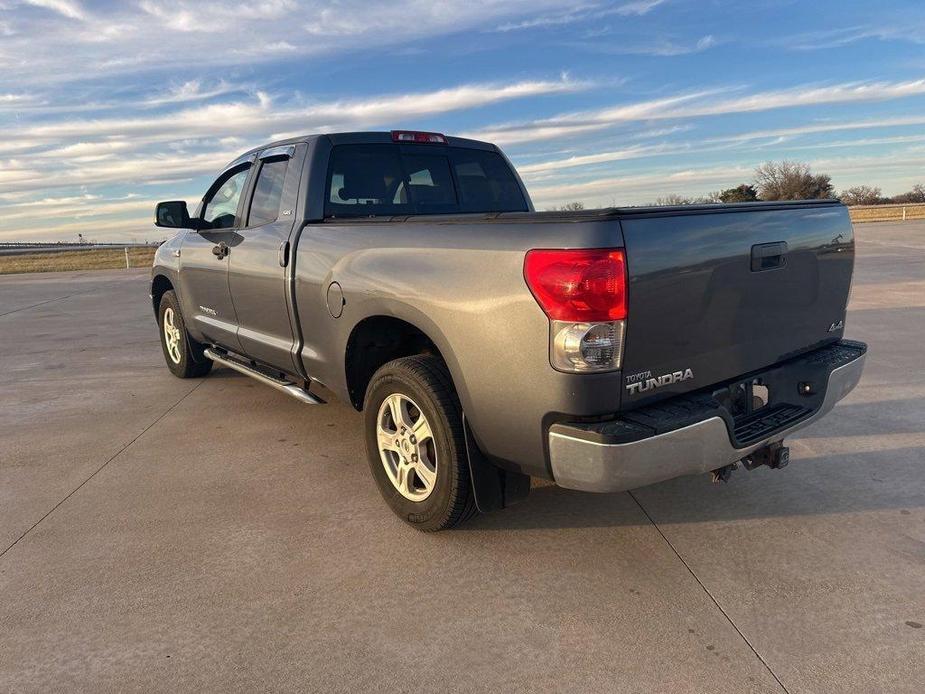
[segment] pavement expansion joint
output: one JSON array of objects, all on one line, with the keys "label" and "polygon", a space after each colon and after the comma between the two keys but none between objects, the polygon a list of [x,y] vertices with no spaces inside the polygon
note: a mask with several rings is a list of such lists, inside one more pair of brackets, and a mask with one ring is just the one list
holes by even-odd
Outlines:
[{"label": "pavement expansion joint", "polygon": [[678,551],[635,495],[629,490],[629,495],[637,505],[664,541],[724,617],[777,683],[783,692],[790,694],[788,689],[773,670],[770,665],[754,646],[718,601],[714,595],[695,573],[693,569]]}]

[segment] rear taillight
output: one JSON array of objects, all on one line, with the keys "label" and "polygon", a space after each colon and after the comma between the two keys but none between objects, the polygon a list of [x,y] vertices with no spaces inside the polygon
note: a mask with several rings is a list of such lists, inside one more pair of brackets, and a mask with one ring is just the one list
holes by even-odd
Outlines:
[{"label": "rear taillight", "polygon": [[625,254],[621,249],[600,249],[554,250],[530,250],[525,257],[524,274],[528,286],[542,309],[551,320],[550,360],[555,369],[571,372],[595,372],[619,369],[622,361],[623,341],[627,311]]},{"label": "rear taillight", "polygon": [[626,318],[626,283],[625,258],[623,250],[605,249],[583,249],[579,250],[531,250],[526,255],[524,272],[527,283],[539,304],[551,319],[566,321],[599,321],[620,320]]}]

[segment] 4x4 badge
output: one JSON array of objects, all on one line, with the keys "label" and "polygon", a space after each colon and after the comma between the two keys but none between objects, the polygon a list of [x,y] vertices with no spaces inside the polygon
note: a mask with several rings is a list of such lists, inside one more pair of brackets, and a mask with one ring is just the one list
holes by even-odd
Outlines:
[{"label": "4x4 badge", "polygon": [[843,328],[844,324],[843,320],[838,320],[830,325],[827,332],[834,332]]}]

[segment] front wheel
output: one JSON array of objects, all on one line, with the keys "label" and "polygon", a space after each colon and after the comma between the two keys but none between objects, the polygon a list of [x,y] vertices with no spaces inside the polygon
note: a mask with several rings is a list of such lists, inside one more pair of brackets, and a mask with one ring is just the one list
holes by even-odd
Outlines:
[{"label": "front wheel", "polygon": [[429,354],[398,359],[387,363],[374,374],[367,389],[365,401],[365,419],[367,454],[372,473],[385,500],[399,517],[422,531],[435,531],[452,527],[474,515],[476,510],[470,479],[460,405],[448,371],[440,359]]},{"label": "front wheel", "polygon": [[158,314],[161,344],[167,366],[174,375],[180,378],[204,377],[211,369],[213,362],[204,355],[204,347],[188,335],[180,310],[179,303],[173,291],[166,291],[162,297],[159,306]]}]

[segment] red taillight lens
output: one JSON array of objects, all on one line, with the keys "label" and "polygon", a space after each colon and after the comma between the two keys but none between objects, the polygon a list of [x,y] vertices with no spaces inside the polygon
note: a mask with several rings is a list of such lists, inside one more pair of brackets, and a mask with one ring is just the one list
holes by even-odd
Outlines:
[{"label": "red taillight lens", "polygon": [[539,304],[550,319],[574,322],[586,322],[620,320],[627,317],[625,256],[623,250],[611,249],[550,250],[530,250],[525,257],[524,274],[527,284]]}]

